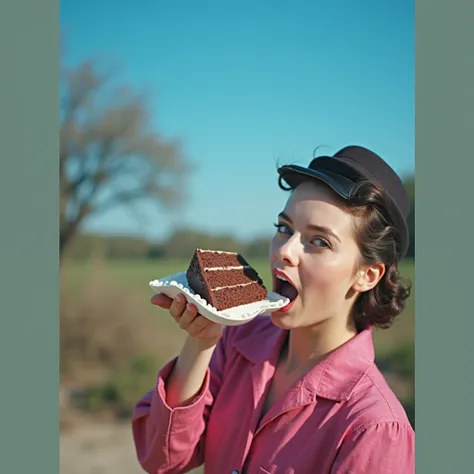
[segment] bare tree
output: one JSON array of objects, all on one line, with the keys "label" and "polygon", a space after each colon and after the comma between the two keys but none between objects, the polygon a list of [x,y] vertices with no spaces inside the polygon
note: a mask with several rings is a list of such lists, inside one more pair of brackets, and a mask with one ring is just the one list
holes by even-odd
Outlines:
[{"label": "bare tree", "polygon": [[63,257],[66,250],[86,218],[116,206],[134,206],[139,201],[153,199],[164,211],[182,202],[185,180],[192,165],[184,156],[179,142],[165,140],[157,131],[153,123],[147,95],[138,93],[127,87],[117,87],[113,85],[113,75],[102,73],[94,62],[87,61],[77,67],[63,70],[61,84],[61,120],[59,170],[60,180],[60,256]]}]

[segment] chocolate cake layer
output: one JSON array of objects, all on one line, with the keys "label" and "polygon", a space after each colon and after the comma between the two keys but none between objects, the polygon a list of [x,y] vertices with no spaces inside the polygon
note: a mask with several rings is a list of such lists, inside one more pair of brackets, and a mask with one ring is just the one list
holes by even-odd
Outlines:
[{"label": "chocolate cake layer", "polygon": [[204,278],[204,268],[201,267],[201,263],[198,252],[196,251],[190,264],[186,274],[189,286],[195,293],[199,295],[203,298],[210,303],[210,293],[207,287],[206,282]]},{"label": "chocolate cake layer", "polygon": [[238,254],[234,253],[213,253],[209,251],[202,251],[198,254],[203,266],[203,268],[218,267],[237,266],[248,265],[244,258]]},{"label": "chocolate cake layer", "polygon": [[226,309],[266,299],[267,292],[262,280],[257,273],[240,254],[226,252],[203,250],[198,249],[194,254],[187,272],[187,277],[190,288],[218,310]]},{"label": "chocolate cake layer", "polygon": [[222,310],[237,306],[248,304],[265,299],[267,294],[266,289],[257,283],[252,283],[245,286],[233,287],[217,290],[211,292],[211,304],[217,309]]},{"label": "chocolate cake layer", "polygon": [[262,282],[255,270],[251,268],[243,268],[241,269],[221,270],[215,271],[206,269],[204,273],[204,277],[207,283],[207,285],[210,289],[214,289],[218,287],[238,285],[253,282]]}]

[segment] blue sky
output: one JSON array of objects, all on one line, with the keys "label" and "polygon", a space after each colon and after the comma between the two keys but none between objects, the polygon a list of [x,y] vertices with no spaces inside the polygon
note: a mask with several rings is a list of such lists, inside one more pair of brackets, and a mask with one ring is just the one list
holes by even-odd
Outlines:
[{"label": "blue sky", "polygon": [[187,206],[174,215],[163,215],[146,206],[141,210],[147,217],[146,223],[138,222],[120,208],[86,222],[85,230],[104,233],[143,235],[151,239],[165,237],[175,225],[185,225],[244,238],[271,233],[273,223],[287,196],[278,188],[275,161],[309,164],[315,147],[325,145],[323,152],[332,154],[344,145],[353,144],[368,146],[380,154],[401,174],[414,171],[414,1],[347,0],[321,1],[175,1],[144,0],[115,2],[106,0],[100,2],[61,0],[61,27],[66,40],[68,62],[96,56],[120,65],[121,80],[152,91],[151,99],[157,128],[167,137],[182,139],[186,153],[198,166],[189,183]]}]

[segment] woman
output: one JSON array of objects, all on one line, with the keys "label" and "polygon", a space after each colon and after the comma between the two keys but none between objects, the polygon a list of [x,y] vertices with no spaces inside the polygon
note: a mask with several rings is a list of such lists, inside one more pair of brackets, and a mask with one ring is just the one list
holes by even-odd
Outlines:
[{"label": "woman", "polygon": [[402,183],[394,172],[379,156],[362,147],[350,146],[331,157],[316,157],[307,168],[292,165],[279,168],[280,186],[292,192],[276,224],[276,232],[270,247],[270,260],[273,276],[273,289],[290,298],[291,302],[281,310],[238,327],[224,328],[205,319],[181,295],[172,300],[162,295],[153,296],[152,303],[168,310],[188,336],[180,354],[159,372],[157,386],[137,404],[133,420],[133,431],[138,460],[147,473],[183,473],[204,463],[206,474],[246,473],[347,474],[414,474],[414,434],[403,408],[374,364],[372,326],[387,328],[402,310],[410,290],[399,281],[398,264],[408,247],[408,234],[405,220],[409,205]]}]

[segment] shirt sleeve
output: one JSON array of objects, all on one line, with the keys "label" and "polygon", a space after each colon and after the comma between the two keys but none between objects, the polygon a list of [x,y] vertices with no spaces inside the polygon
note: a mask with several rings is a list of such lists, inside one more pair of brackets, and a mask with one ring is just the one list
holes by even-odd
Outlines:
[{"label": "shirt sleeve", "polygon": [[228,331],[226,327],[224,333],[215,350],[200,391],[192,401],[185,405],[171,408],[166,402],[166,385],[177,359],[175,358],[162,368],[158,375],[157,385],[154,390],[147,393],[136,405],[132,419],[132,431],[138,460],[142,468],[149,474],[185,473],[203,463],[203,448],[204,434],[208,418],[213,402],[219,391],[222,382],[225,360],[225,350]]},{"label": "shirt sleeve", "polygon": [[376,423],[354,432],[343,442],[332,468],[331,474],[415,474],[415,435],[409,423],[393,422]]}]

